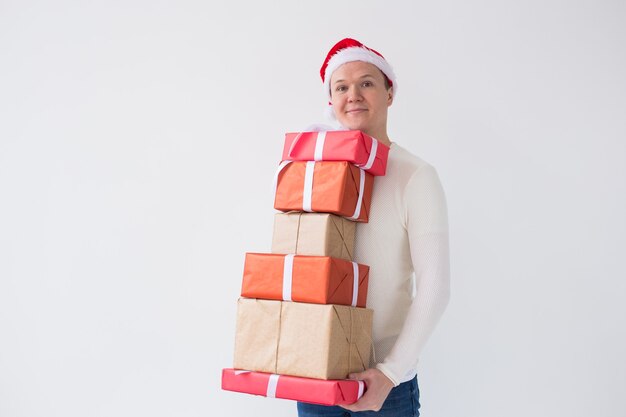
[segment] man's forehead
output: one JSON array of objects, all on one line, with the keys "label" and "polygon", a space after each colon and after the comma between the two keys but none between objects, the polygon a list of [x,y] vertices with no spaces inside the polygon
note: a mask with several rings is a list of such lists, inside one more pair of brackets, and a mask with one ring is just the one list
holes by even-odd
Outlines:
[{"label": "man's forehead", "polygon": [[354,66],[348,67],[345,66],[352,63],[345,64],[340,67],[333,73],[331,78],[333,83],[344,81],[346,77],[355,77],[359,79],[366,78],[376,78],[380,77],[384,78],[384,74],[375,66],[369,63],[358,61],[354,61],[368,66],[356,67]]}]

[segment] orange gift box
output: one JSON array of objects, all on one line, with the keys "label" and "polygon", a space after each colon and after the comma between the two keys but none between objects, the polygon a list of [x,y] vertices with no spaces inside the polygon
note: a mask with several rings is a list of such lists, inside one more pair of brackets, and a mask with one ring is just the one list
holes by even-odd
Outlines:
[{"label": "orange gift box", "polygon": [[311,161],[307,162],[289,162],[282,166],[277,176],[274,208],[281,211],[297,211],[333,213],[355,221],[367,223],[373,185],[373,176],[361,169],[346,161]]},{"label": "orange gift box", "polygon": [[247,253],[245,261],[241,297],[321,304],[335,304],[362,307],[366,306],[369,271],[369,267],[346,260],[322,256],[312,256]]}]

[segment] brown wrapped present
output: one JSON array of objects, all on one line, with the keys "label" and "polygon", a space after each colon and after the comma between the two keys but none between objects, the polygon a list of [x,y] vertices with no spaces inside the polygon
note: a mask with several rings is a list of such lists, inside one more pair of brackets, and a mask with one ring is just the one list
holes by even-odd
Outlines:
[{"label": "brown wrapped present", "polygon": [[255,371],[322,379],[346,379],[351,372],[361,372],[369,366],[371,344],[372,310],[338,305],[326,305],[241,298],[238,303],[236,334],[234,358],[234,368]]},{"label": "brown wrapped present", "polygon": [[271,253],[281,254],[293,254],[317,256],[328,256],[352,261],[353,255],[356,223],[338,216],[326,213],[311,213],[293,212],[291,213],[275,213]]}]

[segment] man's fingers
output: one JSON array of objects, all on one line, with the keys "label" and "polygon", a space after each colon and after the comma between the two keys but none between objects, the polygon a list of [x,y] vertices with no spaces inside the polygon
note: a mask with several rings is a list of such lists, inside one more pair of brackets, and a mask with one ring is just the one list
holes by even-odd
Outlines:
[{"label": "man's fingers", "polygon": [[362,375],[366,373],[367,372],[363,372],[359,373],[353,373],[349,374],[348,378],[354,380],[362,380],[364,379],[364,375]]}]

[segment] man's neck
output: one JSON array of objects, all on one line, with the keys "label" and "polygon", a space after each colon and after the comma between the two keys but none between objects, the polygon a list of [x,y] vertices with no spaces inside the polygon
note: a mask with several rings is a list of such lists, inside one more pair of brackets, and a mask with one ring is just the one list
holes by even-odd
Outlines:
[{"label": "man's neck", "polygon": [[376,139],[381,143],[385,144],[386,146],[390,146],[391,142],[391,141],[388,136],[386,130],[381,130],[383,131],[373,132],[363,132],[365,133],[372,137]]}]

